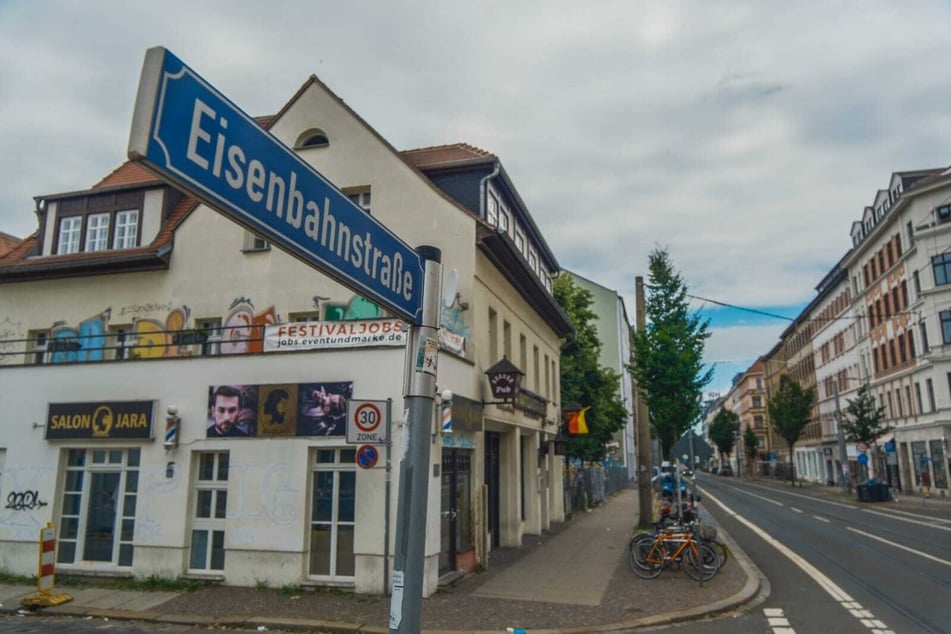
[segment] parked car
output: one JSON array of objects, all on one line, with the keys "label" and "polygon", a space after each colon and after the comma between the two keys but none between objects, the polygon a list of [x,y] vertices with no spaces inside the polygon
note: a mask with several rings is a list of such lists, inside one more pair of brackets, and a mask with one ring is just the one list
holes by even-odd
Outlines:
[{"label": "parked car", "polygon": [[733,476],[734,474],[732,466],[728,463],[721,466],[719,470],[719,475],[728,476]]}]

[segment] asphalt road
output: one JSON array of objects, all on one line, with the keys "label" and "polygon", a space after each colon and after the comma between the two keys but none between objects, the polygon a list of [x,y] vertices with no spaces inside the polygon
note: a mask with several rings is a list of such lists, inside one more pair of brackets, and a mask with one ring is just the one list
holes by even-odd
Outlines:
[{"label": "asphalt road", "polygon": [[778,489],[733,478],[702,475],[698,479],[705,509],[728,531],[768,579],[769,596],[740,612],[719,619],[677,627],[677,632],[771,632],[778,634],[814,632],[861,632],[866,633],[951,632],[951,520],[945,510],[902,511],[890,504],[846,504],[800,495],[794,488]]}]

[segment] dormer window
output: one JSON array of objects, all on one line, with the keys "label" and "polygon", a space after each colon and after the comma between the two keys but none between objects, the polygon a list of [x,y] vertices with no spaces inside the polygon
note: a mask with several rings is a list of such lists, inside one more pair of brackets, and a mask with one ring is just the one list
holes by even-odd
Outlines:
[{"label": "dormer window", "polygon": [[125,249],[137,247],[139,210],[123,210],[123,211],[70,216],[60,218],[56,254],[69,254],[81,252],[95,252],[113,249]]},{"label": "dormer window", "polygon": [[329,139],[325,132],[319,129],[311,129],[301,134],[298,138],[295,144],[296,149],[323,148],[329,146]]},{"label": "dormer window", "polygon": [[82,216],[72,216],[74,217],[61,218],[57,254],[70,254],[79,252],[82,222]]}]

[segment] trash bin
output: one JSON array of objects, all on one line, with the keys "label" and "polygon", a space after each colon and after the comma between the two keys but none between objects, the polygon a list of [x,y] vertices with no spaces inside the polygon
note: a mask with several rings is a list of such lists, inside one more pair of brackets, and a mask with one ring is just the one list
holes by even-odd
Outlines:
[{"label": "trash bin", "polygon": [[859,502],[869,502],[869,489],[868,485],[864,484],[858,484],[856,487],[856,491]]},{"label": "trash bin", "polygon": [[885,502],[890,500],[891,497],[889,489],[889,485],[884,483],[880,483],[878,487],[879,491],[879,501]]}]

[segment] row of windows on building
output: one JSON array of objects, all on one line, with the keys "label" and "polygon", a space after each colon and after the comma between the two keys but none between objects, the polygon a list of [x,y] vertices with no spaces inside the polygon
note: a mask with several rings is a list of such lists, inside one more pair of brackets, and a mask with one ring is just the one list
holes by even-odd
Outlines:
[{"label": "row of windows on building", "polygon": [[[83,449],[66,449],[66,464],[59,522],[57,562],[65,566],[89,562],[98,562],[123,567],[133,567],[135,550],[134,539],[138,505],[140,450],[136,448]],[[310,467],[310,516],[307,539],[309,551],[308,575],[317,578],[340,580],[352,579],[354,572],[354,543],[356,474],[354,449],[316,448]],[[188,574],[215,573],[225,569],[230,454],[226,451],[192,453],[195,466],[188,512],[182,515],[189,524]]]},{"label": "row of windows on building", "polygon": [[517,249],[528,263],[530,268],[542,282],[547,291],[552,292],[552,281],[550,273],[541,263],[536,247],[530,243],[523,228],[515,221],[511,212],[498,198],[495,194],[490,192],[488,196],[486,212],[486,221],[492,226],[500,229],[511,236]]},{"label": "row of windows on building", "polygon": [[82,252],[93,252],[114,249],[129,249],[138,245],[139,210],[122,210],[122,211],[99,213],[87,215],[67,216],[59,219],[59,229],[56,253],[61,255]]},{"label": "row of windows on building", "polygon": [[538,344],[533,342],[531,349],[531,357],[529,358],[528,336],[524,333],[518,333],[517,357],[513,356],[513,325],[506,319],[501,319],[501,334],[499,328],[500,317],[497,311],[490,307],[488,311],[489,358],[494,361],[503,356],[516,365],[525,375],[522,385],[551,401],[554,399],[556,382],[560,380],[558,372],[557,359],[552,358],[546,353],[542,354]]}]

